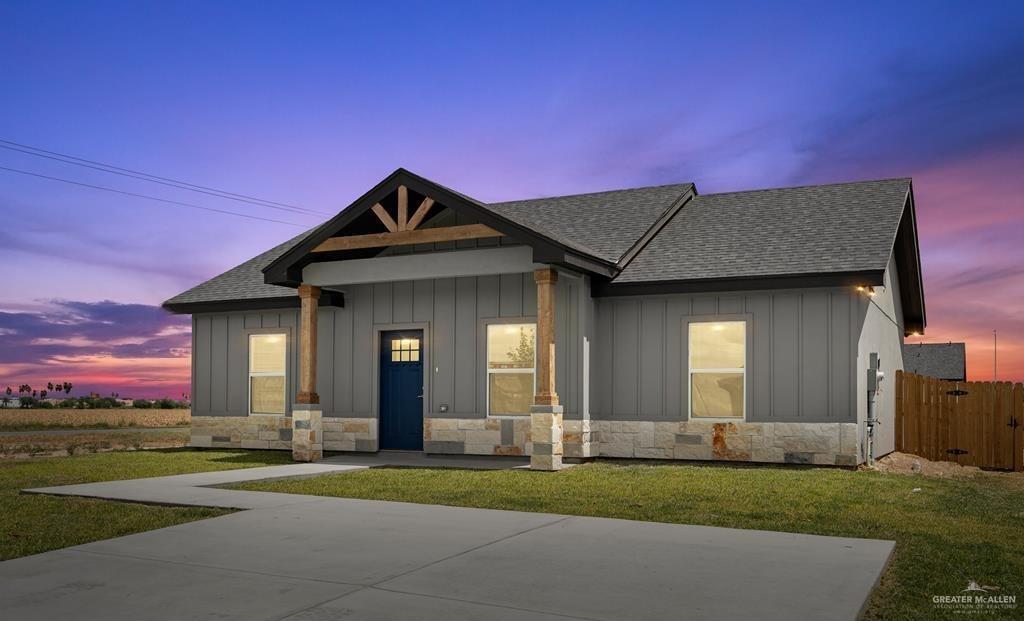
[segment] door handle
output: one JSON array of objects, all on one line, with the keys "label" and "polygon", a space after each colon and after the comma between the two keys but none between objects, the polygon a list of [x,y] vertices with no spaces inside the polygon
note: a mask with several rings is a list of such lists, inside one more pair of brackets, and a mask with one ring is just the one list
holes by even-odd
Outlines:
[{"label": "door handle", "polygon": [[423,397],[423,395],[421,394],[416,396],[418,397],[416,398],[422,399]]}]

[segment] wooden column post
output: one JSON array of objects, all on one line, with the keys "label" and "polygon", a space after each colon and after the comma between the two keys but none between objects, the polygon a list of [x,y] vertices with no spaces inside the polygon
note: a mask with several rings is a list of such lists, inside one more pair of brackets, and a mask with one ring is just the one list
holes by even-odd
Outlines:
[{"label": "wooden column post", "polygon": [[319,404],[319,399],[316,389],[317,333],[318,302],[321,292],[319,287],[307,285],[302,285],[297,289],[301,302],[299,344],[300,358],[299,381],[299,391],[296,397],[296,402],[300,404]]},{"label": "wooden column post", "polygon": [[558,406],[559,402],[555,387],[555,285],[558,279],[557,271],[549,268],[535,270],[534,276],[537,287],[537,313],[536,392],[534,401],[535,405]]},{"label": "wooden column post", "polygon": [[299,390],[292,408],[292,437],[291,441],[293,460],[301,462],[314,462],[322,459],[322,413],[316,388],[317,334],[318,302],[322,291],[318,286],[302,285],[297,289],[301,301],[299,339],[300,366],[299,371]]},{"label": "wooden column post", "polygon": [[555,285],[557,281],[557,272],[550,268],[535,270],[534,276],[537,287],[537,303],[536,391],[531,412],[531,436],[532,440],[531,469],[552,471],[561,469],[563,452],[563,411],[556,392],[555,361]]}]

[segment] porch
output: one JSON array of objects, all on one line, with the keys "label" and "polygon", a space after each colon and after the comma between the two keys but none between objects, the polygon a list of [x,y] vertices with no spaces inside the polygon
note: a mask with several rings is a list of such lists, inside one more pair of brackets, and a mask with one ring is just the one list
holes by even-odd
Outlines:
[{"label": "porch", "polygon": [[[584,274],[566,268],[565,254],[552,253],[549,246],[452,199],[436,188],[410,188],[401,183],[383,190],[379,199],[316,243],[287,259],[291,265],[282,272],[296,284],[299,307],[294,346],[298,353],[297,378],[290,409],[290,429],[282,431],[278,420],[278,436],[287,435],[295,461],[320,461],[325,449],[373,451],[379,448],[402,448],[440,454],[462,453],[507,456],[529,456],[533,469],[556,470],[562,466],[565,420],[556,385],[557,298],[560,274],[577,284],[571,286],[572,296],[583,295]],[[361,361],[369,367],[352,377],[370,384],[370,418],[337,416],[337,409],[325,411],[321,403],[321,364],[329,358],[320,347],[337,347],[337,339],[319,338],[322,320],[334,321],[324,311],[323,298],[346,307],[367,289],[372,286],[372,325],[352,328],[354,336],[368,341],[373,352]],[[454,290],[470,284],[474,289],[486,282],[498,283],[493,304],[500,306],[506,282],[517,290],[518,307],[511,312],[487,312],[479,307],[488,304],[485,293],[475,293],[475,334],[458,304],[465,296]],[[475,393],[483,392],[484,406],[435,399],[430,388],[446,379],[474,375]],[[489,356],[501,330],[528,339],[529,360],[493,361]],[[395,313],[394,294],[400,286],[415,297],[422,283],[430,287],[430,312]],[[585,412],[580,408],[571,429],[576,445],[573,456],[590,456],[583,445]],[[483,350],[474,363],[455,361],[455,348]],[[391,313],[377,309],[377,291],[382,288],[388,292]],[[512,342],[501,356],[523,356]],[[449,308],[442,301],[447,286],[455,299]],[[339,388],[332,372],[328,387],[336,398]],[[265,272],[270,280],[276,269],[273,264]],[[395,444],[396,431],[405,440]],[[577,359],[572,370],[582,371]]]}]

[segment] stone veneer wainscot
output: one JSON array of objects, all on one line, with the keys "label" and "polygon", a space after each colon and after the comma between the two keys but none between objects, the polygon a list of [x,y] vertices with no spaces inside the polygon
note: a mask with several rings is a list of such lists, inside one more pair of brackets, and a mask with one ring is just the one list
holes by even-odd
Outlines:
[{"label": "stone veneer wainscot", "polygon": [[[563,445],[565,459],[608,457],[688,460],[713,460],[853,466],[861,462],[857,423],[781,423],[674,421],[592,421],[564,419]],[[532,451],[530,416],[486,419],[424,418],[424,452],[436,454],[503,455],[530,455]],[[292,421],[290,417],[253,415],[248,417],[193,417],[191,446],[232,448],[291,449]],[[377,420],[365,418],[325,418],[323,422],[323,450],[373,452],[378,449]]]}]

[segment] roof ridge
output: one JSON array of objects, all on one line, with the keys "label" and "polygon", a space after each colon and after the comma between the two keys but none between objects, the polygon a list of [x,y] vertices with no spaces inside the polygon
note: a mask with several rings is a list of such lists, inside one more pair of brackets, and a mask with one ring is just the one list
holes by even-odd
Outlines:
[{"label": "roof ridge", "polygon": [[515,199],[490,203],[483,203],[488,206],[522,202],[539,201],[555,199],[586,197],[625,192],[674,187],[695,187],[695,182],[681,182],[675,183],[663,184],[606,190],[591,192],[587,192],[572,194],[545,196],[534,198],[527,198]]},{"label": "roof ridge", "polygon": [[894,177],[890,178],[875,179],[830,183],[809,184],[793,186],[784,186],[734,191],[703,194],[698,195],[704,197],[721,196],[739,194],[774,191],[793,190],[811,188],[847,186],[894,181],[901,181],[912,182],[912,177]]}]

